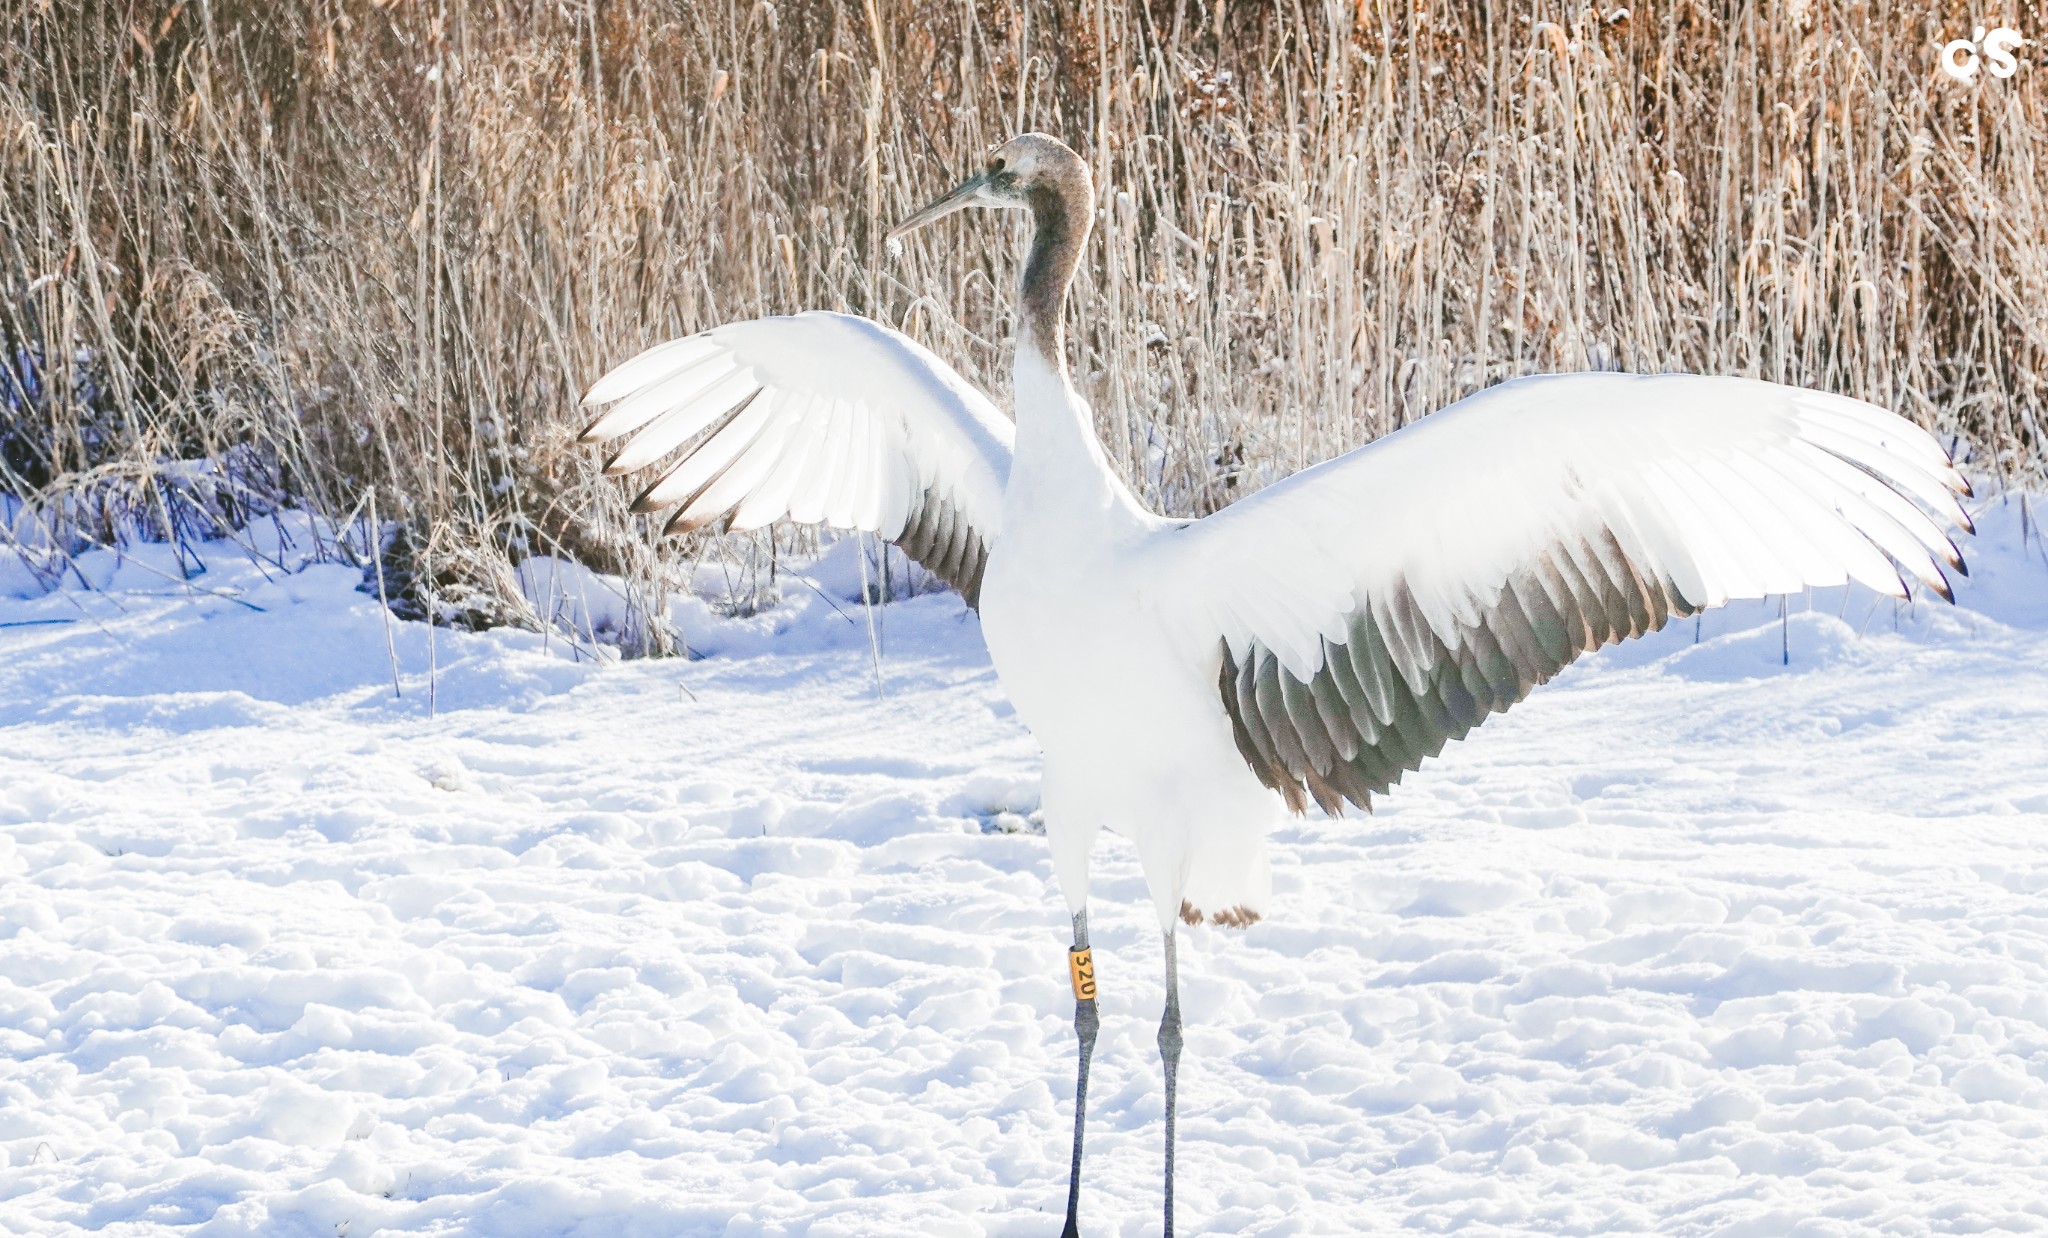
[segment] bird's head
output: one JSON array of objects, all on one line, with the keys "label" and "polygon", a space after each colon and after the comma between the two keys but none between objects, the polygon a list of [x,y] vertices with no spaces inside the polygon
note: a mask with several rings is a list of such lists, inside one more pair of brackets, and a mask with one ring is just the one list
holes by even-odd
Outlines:
[{"label": "bird's head", "polygon": [[1043,133],[1026,133],[1005,142],[988,151],[983,169],[896,226],[887,236],[892,249],[903,235],[963,208],[978,207],[1031,209],[1043,218],[1050,212],[1080,204],[1084,207],[1093,197],[1092,179],[1085,162],[1059,139]]}]

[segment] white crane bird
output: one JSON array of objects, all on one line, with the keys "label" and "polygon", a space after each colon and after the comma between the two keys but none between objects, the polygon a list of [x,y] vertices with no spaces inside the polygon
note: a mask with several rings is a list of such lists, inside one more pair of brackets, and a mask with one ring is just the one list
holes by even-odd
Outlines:
[{"label": "white crane bird", "polygon": [[631,436],[606,466],[614,474],[642,469],[689,445],[639,496],[635,511],[680,506],[667,529],[694,529],[727,514],[741,530],[784,518],[870,532],[893,542],[977,606],[995,670],[1043,752],[1042,810],[1057,880],[1072,914],[1078,1069],[1065,1234],[1076,1234],[1089,1063],[1098,1023],[1086,920],[1090,851],[1097,829],[1109,825],[1134,842],[1164,936],[1165,1230],[1172,1235],[1176,1073],[1182,1041],[1174,958],[1177,921],[1247,927],[1269,906],[1266,834],[1276,793],[1293,812],[1359,806],[1585,652],[1724,602],[1854,581],[1903,598],[1909,577],[1952,601],[1943,569],[1965,570],[1947,529],[1969,529],[1966,485],[1934,438],[1896,415],[1858,400],[1744,378],[1572,373],[1505,382],[1201,520],[1166,519],[1143,508],[1109,464],[1064,359],[1062,306],[1091,224],[1095,190],[1085,162],[1054,137],[1026,133],[989,152],[984,169],[897,227],[894,238],[967,206],[1027,209],[1035,226],[1022,278],[1014,364],[1015,426],[939,358],[906,336],[863,318],[820,312],[730,324],[651,348],[600,379],[584,402],[613,405],[585,431],[587,442]]}]

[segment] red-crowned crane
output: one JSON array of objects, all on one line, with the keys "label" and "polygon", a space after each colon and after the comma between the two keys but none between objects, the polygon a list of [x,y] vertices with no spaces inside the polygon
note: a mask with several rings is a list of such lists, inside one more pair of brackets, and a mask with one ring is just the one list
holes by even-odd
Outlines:
[{"label": "red-crowned crane", "polygon": [[1182,1040],[1175,971],[1176,923],[1250,926],[1269,906],[1267,836],[1276,794],[1289,810],[1367,808],[1371,797],[1586,652],[1724,602],[1852,582],[1905,597],[1908,577],[1948,598],[1944,568],[1964,570],[1948,528],[1967,529],[1966,485],[1933,437],[1892,413],[1855,399],[1744,378],[1586,373],[1525,378],[1501,384],[1197,521],[1147,511],[1111,468],[1064,358],[1062,307],[1091,225],[1095,192],[1086,163],[1054,137],[1026,133],[991,151],[982,170],[896,228],[890,239],[969,206],[1028,209],[1035,227],[1022,277],[1014,364],[1015,424],[923,345],[865,318],[823,312],[734,323],[655,347],[622,364],[590,389],[586,404],[613,404],[584,434],[589,442],[631,436],[607,464],[613,474],[643,469],[690,445],[637,499],[639,512],[679,505],[669,529],[692,530],[728,514],[738,530],[787,519],[875,533],[957,588],[975,608],[999,679],[1043,751],[1042,810],[1055,873],[1071,911],[1079,1061],[1065,1233],[1076,1235],[1088,1068],[1098,1025],[1086,911],[1091,843],[1105,825],[1134,842],[1165,939],[1165,1233],[1172,1235],[1175,1087]]}]

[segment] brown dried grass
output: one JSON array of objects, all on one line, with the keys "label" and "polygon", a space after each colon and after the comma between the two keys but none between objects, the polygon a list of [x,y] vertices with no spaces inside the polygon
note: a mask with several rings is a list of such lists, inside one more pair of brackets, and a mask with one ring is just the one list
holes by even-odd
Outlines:
[{"label": "brown dried grass", "polygon": [[[1197,513],[1517,373],[1589,367],[1750,374],[1872,398],[1960,441],[1981,473],[2039,485],[2047,458],[2038,409],[2048,368],[2048,198],[2040,49],[2016,78],[1960,86],[1936,72],[1934,45],[1981,18],[1962,4],[1809,0],[1635,4],[1626,17],[1550,0],[1510,6],[1406,0],[1329,3],[850,0],[8,0],[0,72],[0,488],[28,501],[16,533],[56,550],[120,536],[189,537],[290,501],[345,521],[375,494],[414,605],[451,618],[530,621],[507,569],[522,554],[554,550],[624,574],[643,598],[660,597],[675,558],[574,444],[579,388],[643,344],[731,319],[816,307],[853,309],[905,327],[1002,400],[1019,224],[991,215],[915,237],[902,262],[881,255],[878,234],[1021,127],[1061,133],[1093,162],[1100,216],[1073,308],[1073,356],[1113,460],[1155,506]],[[774,544],[748,537],[688,547],[758,558]],[[2008,16],[2048,38],[2038,2]]]}]

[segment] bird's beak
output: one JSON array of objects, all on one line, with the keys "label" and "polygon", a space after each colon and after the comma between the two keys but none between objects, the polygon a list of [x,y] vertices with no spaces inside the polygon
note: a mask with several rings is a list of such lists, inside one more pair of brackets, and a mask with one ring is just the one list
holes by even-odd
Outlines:
[{"label": "bird's beak", "polygon": [[990,178],[986,172],[968,179],[952,190],[901,222],[887,234],[886,239],[892,246],[909,233],[958,210],[974,205],[993,204],[983,196],[990,186]]}]

